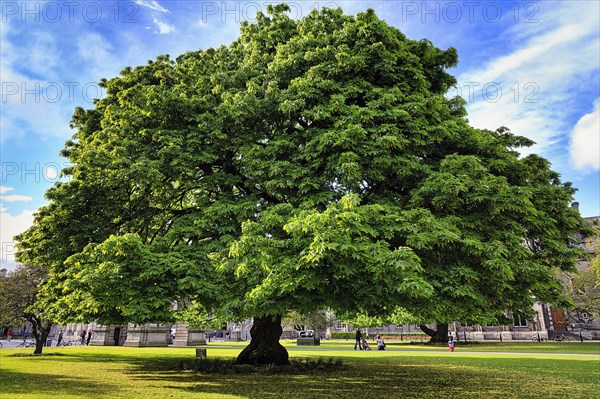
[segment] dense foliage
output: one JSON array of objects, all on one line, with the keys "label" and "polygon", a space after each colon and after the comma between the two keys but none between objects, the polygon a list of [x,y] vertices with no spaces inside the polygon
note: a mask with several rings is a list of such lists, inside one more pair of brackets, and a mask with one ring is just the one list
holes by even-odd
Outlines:
[{"label": "dense foliage", "polygon": [[59,319],[95,319],[103,323],[167,321],[173,319],[172,303],[232,320],[253,316],[278,320],[293,309],[303,314],[327,308],[340,312],[385,316],[402,308],[424,321],[494,321],[511,309],[526,312],[534,299],[564,303],[558,272],[573,269],[579,250],[571,245],[583,221],[569,205],[575,190],[550,169],[548,161],[534,154],[520,159],[516,148],[534,143],[503,128],[493,131],[470,128],[462,99],[443,97],[456,80],[444,70],[457,64],[455,49],[440,50],[426,40],[414,41],[376,17],[372,10],[347,17],[339,10],[315,11],[298,22],[288,17],[282,4],[242,26],[240,38],[228,46],[186,53],[173,60],[163,55],[143,66],[124,69],[119,77],[101,81],[108,94],[90,110],[76,109],[72,123],[77,132],[62,152],[73,166],[64,172],[71,179],[48,190],[49,205],[39,210],[33,227],[19,237],[19,259],[51,266],[52,277],[44,292]]}]

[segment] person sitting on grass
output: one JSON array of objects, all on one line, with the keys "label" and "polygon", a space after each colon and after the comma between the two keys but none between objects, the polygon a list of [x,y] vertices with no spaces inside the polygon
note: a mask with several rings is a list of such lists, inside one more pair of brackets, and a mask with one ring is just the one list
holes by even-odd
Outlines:
[{"label": "person sitting on grass", "polygon": [[385,350],[386,346],[383,336],[382,337],[379,333],[377,336],[377,346],[378,350]]}]

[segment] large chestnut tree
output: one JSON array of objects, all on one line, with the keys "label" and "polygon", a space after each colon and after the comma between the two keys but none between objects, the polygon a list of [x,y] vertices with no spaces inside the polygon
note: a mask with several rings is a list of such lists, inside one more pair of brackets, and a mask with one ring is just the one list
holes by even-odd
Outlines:
[{"label": "large chestnut tree", "polygon": [[495,132],[469,127],[462,99],[444,97],[456,80],[445,70],[458,62],[455,49],[440,50],[427,40],[413,41],[369,11],[349,17],[340,10],[322,9],[296,21],[286,16],[287,6],[279,5],[242,26],[240,38],[228,46],[185,53],[173,60],[163,55],[143,66],[125,68],[118,77],[102,81],[108,96],[95,102],[94,109],[76,109],[71,125],[77,130],[62,152],[73,166],[64,172],[69,181],[57,184],[47,192],[49,204],[38,211],[33,227],[18,237],[19,260],[49,266],[52,274],[42,291],[58,320],[97,320],[103,323],[172,321],[176,300],[180,314],[207,314],[231,320],[254,317],[251,343],[238,357],[239,363],[288,363],[287,351],[279,344],[282,317],[294,310],[302,314],[326,308],[345,314],[389,315],[401,308],[423,321],[491,320],[531,306],[534,300],[564,302],[558,272],[573,269],[579,251],[571,245],[583,221],[569,205],[575,190],[550,169],[548,161],[536,155],[520,157],[517,148],[534,144],[502,127]]}]

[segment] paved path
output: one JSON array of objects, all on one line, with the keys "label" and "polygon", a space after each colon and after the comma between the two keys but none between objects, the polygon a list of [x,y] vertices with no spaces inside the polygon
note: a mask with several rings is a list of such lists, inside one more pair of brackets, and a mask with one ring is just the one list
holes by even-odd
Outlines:
[{"label": "paved path", "polygon": [[[488,351],[475,351],[456,349],[454,353],[447,350],[437,350],[421,349],[417,350],[407,349],[396,349],[388,347],[385,352],[403,353],[412,354],[435,354],[452,356],[456,354],[475,355],[501,355],[534,356],[556,356],[567,357],[571,356],[582,357],[596,357],[600,358],[600,346],[598,354],[561,353],[545,352],[520,352]],[[328,351],[332,350],[349,352],[354,350],[352,346],[348,347],[337,348],[325,347],[285,347],[289,351]],[[243,346],[225,345],[209,345],[211,344],[200,347],[211,349],[243,349]],[[23,341],[20,339],[9,341],[2,340],[3,348],[15,348]],[[379,353],[376,349],[368,352]],[[56,348],[54,339],[52,348]],[[33,342],[31,339],[27,342]]]},{"label": "paved path", "polygon": [[[22,339],[14,339],[10,341],[2,340],[0,342],[1,343],[3,348],[12,349],[17,348],[17,346],[21,344],[23,341]],[[35,340],[33,339],[29,339],[28,338],[27,343],[32,344],[34,345],[29,348],[34,348],[35,346]],[[57,341],[56,339],[52,339],[52,343],[51,347],[55,349]]]},{"label": "paved path", "polygon": [[[559,356],[596,357],[600,357],[600,345],[598,354],[563,353],[545,352],[526,352],[492,351],[475,351],[455,349],[454,353],[447,350],[438,350],[422,349],[418,350],[404,349],[390,349],[389,345],[388,348],[383,352],[405,353],[414,354],[421,354],[425,353],[429,354],[452,355],[456,354],[491,355],[509,355],[532,356]],[[300,347],[285,347],[289,351],[328,351],[332,350],[337,351],[354,351],[353,347],[343,348],[319,347]],[[240,346],[226,345],[211,346],[207,345],[202,348],[215,349],[219,348],[228,349],[244,349]],[[375,350],[366,352],[378,353],[381,351]],[[362,351],[355,351],[358,352],[364,352]]]},{"label": "paved path", "polygon": [[[11,341],[1,340],[0,343],[1,343],[3,348],[15,348],[24,341],[21,339],[12,339]],[[27,340],[28,343],[34,343],[34,340]]]}]

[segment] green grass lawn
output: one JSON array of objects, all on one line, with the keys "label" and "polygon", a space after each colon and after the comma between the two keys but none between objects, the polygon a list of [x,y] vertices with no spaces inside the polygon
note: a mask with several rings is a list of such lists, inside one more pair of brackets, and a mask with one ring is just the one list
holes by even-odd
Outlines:
[{"label": "green grass lawn", "polygon": [[[458,342],[455,350],[458,352],[476,352],[480,351],[491,352],[516,352],[539,353],[562,353],[585,354],[593,354],[600,355],[600,342],[587,341],[582,343],[580,342],[551,342],[538,343],[528,342],[492,342],[470,343]],[[422,343],[410,343],[391,340],[386,342],[388,350],[421,351],[447,351],[449,347],[445,344],[434,345]],[[354,340],[330,340],[321,342],[321,348],[353,349],[354,345]],[[287,340],[281,342],[289,349],[297,348],[295,340]],[[376,343],[370,340],[369,343],[372,348],[376,350]],[[212,343],[212,345],[232,345],[227,341],[226,343]],[[236,343],[243,347],[246,343]]]},{"label": "green grass lawn", "polygon": [[[205,374],[178,370],[182,361],[191,362],[195,355],[195,348],[154,348],[86,347],[45,348],[47,354],[57,353],[61,356],[13,357],[14,353],[31,353],[31,349],[0,349],[0,398],[155,398],[305,398],[498,398],[594,398],[600,390],[600,343],[513,343],[468,345],[457,348],[458,352],[450,353],[443,346],[389,345],[390,351],[353,351],[349,341],[326,342],[317,349],[298,348],[290,342],[285,342],[292,358],[333,357],[343,359],[346,366],[343,371],[306,374]],[[234,358],[244,345],[218,344],[210,343],[208,349],[208,358]]]}]

